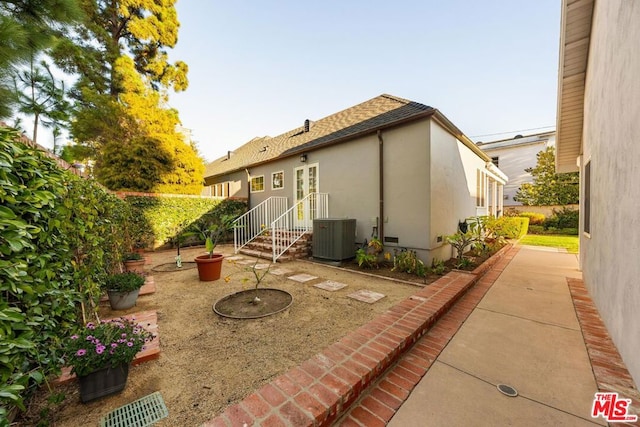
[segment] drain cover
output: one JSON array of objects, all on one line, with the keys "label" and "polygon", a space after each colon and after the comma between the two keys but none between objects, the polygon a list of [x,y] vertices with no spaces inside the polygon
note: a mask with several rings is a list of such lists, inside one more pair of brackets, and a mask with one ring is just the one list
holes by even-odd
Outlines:
[{"label": "drain cover", "polygon": [[496,386],[500,392],[510,397],[515,397],[519,394],[518,393],[516,389],[508,385],[504,384],[500,384]]},{"label": "drain cover", "polygon": [[100,422],[100,427],[147,427],[168,416],[168,411],[162,398],[160,392],[156,392],[130,403],[120,407],[109,413],[102,418]]}]

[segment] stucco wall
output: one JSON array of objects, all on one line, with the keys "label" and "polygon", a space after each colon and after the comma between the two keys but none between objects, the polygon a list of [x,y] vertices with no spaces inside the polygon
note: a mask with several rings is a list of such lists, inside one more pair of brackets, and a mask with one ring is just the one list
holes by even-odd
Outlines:
[{"label": "stucco wall", "polygon": [[452,256],[452,248],[443,242],[438,242],[438,237],[452,234],[456,232],[458,225],[458,221],[462,221],[469,217],[476,215],[476,185],[477,169],[484,169],[485,162],[435,122],[431,123],[431,186],[430,229],[429,240],[431,248],[430,258],[445,260]]},{"label": "stucco wall", "polygon": [[[383,222],[384,236],[398,239],[397,243],[385,242],[385,250],[392,252],[394,248],[414,249],[424,261],[430,262],[432,258],[447,259],[451,256],[451,246],[437,241],[438,237],[454,233],[459,220],[475,215],[476,170],[484,167],[484,161],[431,119],[425,119],[382,131],[384,167],[384,214],[380,216],[379,173],[379,139],[374,134],[340,144],[307,152],[307,165],[317,164],[319,169],[319,192],[329,193],[329,213],[332,218],[356,218],[358,243],[369,240],[378,221]],[[252,207],[272,196],[287,196],[292,207],[294,198],[294,169],[302,165],[297,156],[250,168],[251,176],[265,175],[265,191],[249,194]],[[271,190],[271,172],[284,170],[284,190]],[[241,170],[228,178],[243,185],[237,195],[247,194],[247,173]],[[217,181],[227,181],[226,176]]]},{"label": "stucco wall", "polygon": [[640,168],[638,164],[640,157],[640,51],[640,2],[624,0],[595,1],[595,6],[586,83],[582,170],[586,162],[591,161],[591,234],[581,236],[581,262],[584,280],[615,343],[636,383],[640,385],[640,285],[638,281],[640,274]]}]

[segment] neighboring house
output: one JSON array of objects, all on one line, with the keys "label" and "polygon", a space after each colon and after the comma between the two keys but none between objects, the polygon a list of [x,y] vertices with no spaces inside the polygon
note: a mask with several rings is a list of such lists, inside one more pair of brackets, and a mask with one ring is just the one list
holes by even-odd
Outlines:
[{"label": "neighboring house", "polygon": [[504,207],[517,206],[523,205],[513,199],[523,183],[533,183],[533,177],[530,173],[525,171],[525,169],[535,167],[537,163],[537,154],[542,151],[551,146],[555,146],[555,131],[541,133],[530,135],[517,135],[513,138],[487,142],[478,142],[476,145],[491,158],[491,161],[497,166],[509,177],[509,181],[504,187]]},{"label": "neighboring house", "polygon": [[[471,216],[492,214],[499,216],[502,211],[502,190],[506,177],[481,150],[438,110],[425,105],[388,95],[382,95],[316,121],[300,120],[302,126],[276,137],[256,138],[208,165],[205,172],[205,184],[218,186],[226,196],[249,198],[250,208],[280,199],[292,210],[288,220],[277,224],[273,229],[288,228],[311,231],[313,217],[356,218],[357,244],[378,235],[388,249],[405,248],[416,250],[423,260],[430,262],[432,258],[447,259],[452,255],[450,246],[444,243],[444,236],[456,232],[459,222]],[[274,205],[268,208],[256,208],[266,212],[263,217],[251,221],[267,228],[281,208]]]},{"label": "neighboring house", "polygon": [[580,261],[584,281],[612,338],[636,384],[640,383],[640,139],[640,2],[625,0],[564,0],[562,7],[558,99],[556,168],[560,172],[580,171],[581,179],[580,210],[581,214]]}]

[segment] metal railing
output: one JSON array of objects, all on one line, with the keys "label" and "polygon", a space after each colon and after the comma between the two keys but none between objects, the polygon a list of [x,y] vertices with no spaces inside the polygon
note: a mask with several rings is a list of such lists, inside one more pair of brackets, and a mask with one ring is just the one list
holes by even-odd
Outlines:
[{"label": "metal railing", "polygon": [[329,210],[328,207],[328,193],[311,193],[294,205],[271,223],[271,231],[273,251],[273,262],[276,262],[279,257],[307,232],[312,230],[313,226],[313,220],[317,218],[327,218]]},{"label": "metal railing", "polygon": [[262,233],[266,231],[272,222],[286,211],[288,206],[288,197],[270,197],[259,204],[238,218],[233,222],[234,236],[234,249],[235,253]]}]

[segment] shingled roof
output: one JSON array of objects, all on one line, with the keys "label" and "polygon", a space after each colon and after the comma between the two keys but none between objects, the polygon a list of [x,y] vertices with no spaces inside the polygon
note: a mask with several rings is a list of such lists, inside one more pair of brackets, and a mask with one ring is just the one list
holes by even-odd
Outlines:
[{"label": "shingled roof", "polygon": [[357,137],[375,132],[378,130],[435,114],[444,122],[446,127],[457,136],[464,135],[434,108],[418,103],[386,94],[383,94],[374,98],[316,121],[310,122],[308,131],[302,126],[275,137],[261,137],[255,138],[225,156],[213,161],[206,166],[205,177],[214,177],[286,157],[292,156],[324,146],[344,142]]}]

